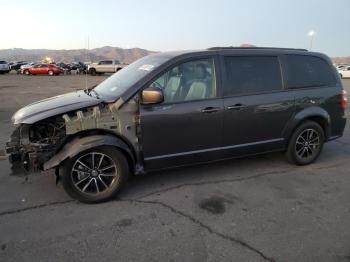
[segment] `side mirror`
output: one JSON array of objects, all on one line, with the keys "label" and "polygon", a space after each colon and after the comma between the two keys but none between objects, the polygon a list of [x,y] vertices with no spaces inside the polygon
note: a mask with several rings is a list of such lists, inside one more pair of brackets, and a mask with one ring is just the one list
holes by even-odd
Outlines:
[{"label": "side mirror", "polygon": [[156,104],[160,103],[164,101],[164,97],[163,92],[161,89],[153,87],[146,88],[148,89],[143,90],[141,96],[142,104]]}]

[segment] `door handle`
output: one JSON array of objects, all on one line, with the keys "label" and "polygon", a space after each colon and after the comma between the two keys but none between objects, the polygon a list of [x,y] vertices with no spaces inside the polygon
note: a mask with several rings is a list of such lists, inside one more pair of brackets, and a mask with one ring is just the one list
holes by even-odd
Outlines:
[{"label": "door handle", "polygon": [[243,109],[247,107],[246,105],[240,104],[234,104],[236,105],[227,106],[227,109],[230,110],[236,110],[238,111]]},{"label": "door handle", "polygon": [[217,112],[221,109],[218,107],[209,107],[202,109],[201,112],[204,113],[212,113]]}]

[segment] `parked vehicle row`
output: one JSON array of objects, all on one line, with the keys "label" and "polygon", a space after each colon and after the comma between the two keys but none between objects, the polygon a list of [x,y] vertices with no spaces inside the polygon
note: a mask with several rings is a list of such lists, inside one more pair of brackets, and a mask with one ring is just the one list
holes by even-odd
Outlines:
[{"label": "parked vehicle row", "polygon": [[28,170],[39,168],[43,170],[54,169],[64,188],[70,196],[84,202],[93,203],[108,200],[116,194],[130,174],[141,174],[154,170],[271,152],[285,152],[287,159],[292,163],[299,165],[311,164],[320,155],[324,143],[342,136],[345,128],[347,99],[340,78],[328,57],[322,54],[300,49],[262,48],[212,48],[207,50],[168,52],[156,54],[142,58],[104,81],[94,88],[69,93],[31,104],[19,110],[12,118],[16,128],[6,146],[10,161],[19,163]]},{"label": "parked vehicle row", "polygon": [[[51,64],[45,63],[27,62],[23,61],[7,63],[6,61],[0,61],[0,73],[8,73],[12,70],[14,70],[18,73],[27,74],[44,74],[43,72],[50,74],[53,72],[54,76],[58,70],[50,70],[46,68],[50,66],[48,65],[53,65],[60,68],[60,73],[69,74],[73,71],[77,74],[82,74],[101,75],[105,73],[113,73],[117,72],[127,65],[122,63],[117,60],[105,60],[89,64],[80,62],[66,63],[61,62],[56,64],[55,63]],[[38,68],[44,68],[45,64],[46,69],[39,70]]]}]

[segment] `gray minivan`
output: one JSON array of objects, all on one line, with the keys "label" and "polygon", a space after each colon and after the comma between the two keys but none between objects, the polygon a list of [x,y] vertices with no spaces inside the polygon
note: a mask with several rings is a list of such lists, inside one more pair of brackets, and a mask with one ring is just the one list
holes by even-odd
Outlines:
[{"label": "gray minivan", "polygon": [[10,161],[20,163],[28,170],[43,170],[54,169],[68,194],[81,201],[90,203],[104,201],[114,196],[130,174],[142,174],[149,171],[242,156],[278,151],[285,152],[289,161],[298,165],[310,164],[319,156],[324,142],[341,137],[346,123],[345,111],[347,99],[340,79],[329,58],[322,54],[300,49],[272,48],[218,48],[203,50],[160,53],[141,58],[107,79],[96,87],[50,98],[29,105],[19,110],[12,119],[16,127],[6,148]]}]

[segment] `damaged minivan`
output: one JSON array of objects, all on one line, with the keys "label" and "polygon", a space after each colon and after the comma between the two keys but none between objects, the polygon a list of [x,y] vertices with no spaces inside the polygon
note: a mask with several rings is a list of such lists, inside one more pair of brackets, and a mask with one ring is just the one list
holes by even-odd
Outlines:
[{"label": "damaged minivan", "polygon": [[131,174],[142,174],[154,170],[277,151],[285,152],[288,160],[298,165],[310,164],[317,159],[325,142],[341,137],[345,126],[346,95],[338,75],[328,57],[322,54],[300,49],[270,48],[217,48],[205,50],[157,53],[140,59],[116,73],[95,87],[50,98],[31,104],[17,111],[13,117],[15,129],[5,149],[12,163],[18,162],[28,171],[53,169],[68,194],[79,201],[93,203],[104,201],[113,197]]}]

